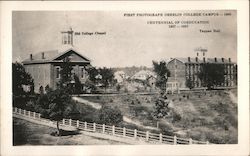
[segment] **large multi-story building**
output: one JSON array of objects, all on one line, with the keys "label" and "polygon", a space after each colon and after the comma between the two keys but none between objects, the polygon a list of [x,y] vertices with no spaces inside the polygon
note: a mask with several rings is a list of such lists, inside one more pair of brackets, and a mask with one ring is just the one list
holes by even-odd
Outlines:
[{"label": "large multi-story building", "polygon": [[[45,89],[46,85],[53,89],[56,89],[59,83],[61,77],[61,73],[60,72],[63,62],[66,58],[68,59],[73,68],[72,73],[72,75],[77,75],[81,83],[84,84],[86,81],[88,77],[87,68],[91,67],[90,62],[90,60],[84,56],[80,54],[78,50],[75,50],[77,49],[73,47],[73,30],[71,29],[68,31],[62,31],[62,44],[61,50],[45,51],[34,54],[30,54],[29,58],[26,59],[22,62],[24,66],[26,71],[31,75],[34,80],[34,91],[37,92],[42,88]],[[74,80],[73,78],[71,84],[75,84]]]},{"label": "large multi-story building", "polygon": [[201,69],[202,65],[207,64],[205,63],[215,64],[219,64],[224,65],[224,82],[217,86],[215,87],[220,88],[229,88],[236,87],[237,85],[237,67],[236,63],[232,62],[230,58],[229,59],[221,58],[208,58],[202,57],[204,58],[200,59],[197,57],[193,58],[187,57],[189,58],[171,58],[171,59],[167,61],[167,68],[169,69],[170,73],[170,77],[168,78],[167,87],[166,86],[167,91],[173,91],[171,92],[189,89],[187,85],[187,81],[192,84],[193,88],[196,89],[206,89],[206,88],[203,83],[200,79],[198,75]]}]

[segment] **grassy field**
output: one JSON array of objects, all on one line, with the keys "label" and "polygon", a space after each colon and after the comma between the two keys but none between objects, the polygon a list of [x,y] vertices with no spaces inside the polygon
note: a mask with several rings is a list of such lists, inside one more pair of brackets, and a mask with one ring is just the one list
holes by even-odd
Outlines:
[{"label": "grassy field", "polygon": [[14,146],[25,145],[100,145],[121,144],[125,144],[120,142],[102,139],[89,136],[81,134],[82,133],[70,132],[64,133],[64,136],[57,137],[50,135],[51,133],[55,131],[55,129],[50,127],[45,126],[36,124],[23,120],[15,118],[13,118],[13,144]]},{"label": "grassy field", "polygon": [[[169,106],[174,113],[165,118],[160,120],[160,128],[162,133],[170,135],[175,135],[183,137],[190,137],[197,140],[205,141],[209,141],[213,143],[228,144],[232,144],[237,143],[237,138],[238,134],[237,131],[238,127],[237,110],[237,104],[231,101],[228,91],[209,91],[202,93],[185,93],[166,96],[172,101]],[[108,105],[119,108],[122,111],[123,115],[129,117],[135,121],[142,123],[145,126],[151,126],[156,127],[156,120],[152,116],[154,109],[154,104],[158,96],[156,95],[136,95],[133,94],[129,95],[105,96],[101,96],[81,97],[89,101],[99,103],[103,105]],[[87,117],[89,120],[97,118],[98,112],[89,106],[78,105],[83,113],[88,113]],[[123,125],[133,128],[141,128],[124,122]],[[237,97],[237,89],[232,92]]]}]

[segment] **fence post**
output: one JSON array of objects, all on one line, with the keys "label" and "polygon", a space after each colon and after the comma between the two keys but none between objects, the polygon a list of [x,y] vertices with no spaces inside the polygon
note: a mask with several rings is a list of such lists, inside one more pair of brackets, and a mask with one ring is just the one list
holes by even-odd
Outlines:
[{"label": "fence post", "polygon": [[41,114],[39,112],[38,117],[40,119]]},{"label": "fence post", "polygon": [[30,118],[30,111],[28,111],[28,115]]},{"label": "fence post", "polygon": [[77,128],[79,128],[79,120],[77,120]]},{"label": "fence post", "polygon": [[65,119],[63,117],[62,124],[65,125]]},{"label": "fence post", "polygon": [[15,109],[15,113],[19,112],[18,111],[16,106]]},{"label": "fence post", "polygon": [[26,110],[24,110],[24,116],[26,116]]},{"label": "fence post", "polygon": [[209,144],[209,141],[206,141],[206,144]]},{"label": "fence post", "polygon": [[35,117],[36,113],[37,112],[33,112],[33,118],[36,118],[36,115]]},{"label": "fence post", "polygon": [[159,138],[160,143],[162,143],[162,133],[160,133]]},{"label": "fence post", "polygon": [[102,133],[105,133],[105,124],[103,124],[102,127]]},{"label": "fence post", "polygon": [[192,138],[189,139],[189,144],[192,144]]},{"label": "fence post", "polygon": [[69,123],[70,127],[72,125],[71,122],[72,124],[72,119],[69,119]]},{"label": "fence post", "polygon": [[126,135],[126,129],[127,128],[123,127],[123,137],[127,136]]},{"label": "fence post", "polygon": [[149,133],[150,132],[146,131],[146,141],[149,141]]},{"label": "fence post", "polygon": [[135,128],[134,133],[134,137],[136,140],[137,134],[137,130]]},{"label": "fence post", "polygon": [[95,133],[96,129],[96,123],[93,123],[93,130]]},{"label": "fence post", "polygon": [[116,134],[115,133],[115,126],[113,124],[112,129],[112,135]]},{"label": "fence post", "polygon": [[174,136],[174,145],[178,144],[177,143],[177,138],[178,137]]},{"label": "fence post", "polygon": [[21,114],[21,109],[19,107],[19,114]]},{"label": "fence post", "polygon": [[87,122],[85,120],[84,125],[84,130],[87,130]]}]

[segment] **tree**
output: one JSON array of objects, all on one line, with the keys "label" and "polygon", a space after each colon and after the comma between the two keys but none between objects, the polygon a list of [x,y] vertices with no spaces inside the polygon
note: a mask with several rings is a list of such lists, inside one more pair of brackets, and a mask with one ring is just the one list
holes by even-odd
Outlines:
[{"label": "tree", "polygon": [[[16,95],[20,95],[24,93],[23,86],[23,85],[27,85],[34,86],[33,80],[30,74],[25,71],[25,69],[22,64],[15,62],[17,63],[12,63],[12,71],[13,75],[12,76],[13,80],[12,78],[13,83],[12,86],[13,94]],[[33,92],[31,89],[30,92]]]},{"label": "tree", "polygon": [[101,80],[101,84],[102,82],[103,86],[105,89],[106,91],[106,89],[109,85],[113,85],[115,81],[114,80],[114,73],[112,69],[111,68],[107,68],[103,67],[105,68],[101,68],[100,67],[99,72],[102,77]]},{"label": "tree", "polygon": [[80,94],[82,90],[82,85],[80,81],[78,76],[75,74],[74,75],[74,82],[75,80],[74,93],[76,94]]},{"label": "tree", "polygon": [[[13,72],[12,78],[12,82],[13,100],[13,104],[16,105],[18,104],[20,108],[23,104],[27,104],[26,103],[29,99],[28,95],[34,94],[34,84],[33,79],[30,74],[25,71],[25,69],[22,64],[15,62],[17,63],[12,63],[12,74]],[[23,87],[25,86],[29,86],[30,90],[28,92],[27,90],[25,91]]]},{"label": "tree", "polygon": [[60,88],[63,88],[69,91],[70,88],[71,90],[70,85],[70,83],[72,79],[72,72],[73,68],[70,62],[70,60],[67,56],[63,61],[62,66],[61,64],[61,69],[60,74],[61,76],[59,84],[60,84]]},{"label": "tree", "polygon": [[201,65],[200,73],[199,71],[198,76],[199,77],[204,87],[208,87],[206,88],[210,89],[218,85],[222,85],[220,84],[224,83],[225,78],[224,77],[225,68],[223,64],[215,64],[209,63],[205,63]]},{"label": "tree", "polygon": [[120,123],[123,119],[121,112],[117,107],[113,108],[109,106],[104,106],[100,109],[99,118],[100,122],[104,124],[112,125],[116,125]]},{"label": "tree", "polygon": [[162,118],[163,118],[168,115],[169,115],[170,111],[169,107],[168,106],[168,105],[170,102],[167,98],[166,96],[163,96],[159,98],[155,103],[155,108],[154,115],[157,119]]},{"label": "tree", "polygon": [[88,68],[87,71],[89,76],[89,80],[96,84],[97,80],[96,77],[99,73],[97,69],[94,67],[90,67],[92,68]]},{"label": "tree", "polygon": [[43,117],[48,118],[57,122],[57,134],[60,135],[59,121],[66,117],[69,117],[71,113],[76,111],[72,101],[70,96],[66,90],[60,89],[56,89],[56,90],[48,92],[48,93],[40,95],[38,98],[36,105],[37,105],[35,109],[41,113]]},{"label": "tree", "polygon": [[166,88],[166,83],[168,79],[168,78],[170,75],[170,71],[167,69],[166,62],[164,61],[159,62],[159,63],[155,61],[153,61],[153,65],[154,71],[157,75],[156,84],[156,86],[160,88],[161,90],[161,91],[165,92]]},{"label": "tree", "polygon": [[189,77],[186,81],[186,86],[190,89],[194,88],[194,85],[193,80],[192,82],[190,78]]}]

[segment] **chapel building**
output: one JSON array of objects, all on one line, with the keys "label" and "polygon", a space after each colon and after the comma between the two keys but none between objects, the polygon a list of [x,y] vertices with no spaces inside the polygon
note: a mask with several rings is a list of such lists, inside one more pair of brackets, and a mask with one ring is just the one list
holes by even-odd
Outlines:
[{"label": "chapel building", "polygon": [[[91,60],[86,57],[82,55],[81,55],[80,51],[76,49],[73,45],[73,38],[74,32],[71,27],[69,30],[61,32],[62,36],[62,46],[59,50],[44,51],[34,54],[30,54],[29,58],[26,59],[22,62],[26,71],[27,72],[31,75],[34,80],[34,90],[35,92],[39,92],[40,88],[45,89],[46,86],[48,86],[54,90],[55,89],[59,86],[59,82],[61,77],[61,68],[63,63],[66,58],[68,59],[73,68],[72,72],[71,70],[72,75],[77,75],[82,85],[82,87],[88,78],[88,74],[87,69],[91,67],[90,61]],[[73,78],[71,82],[73,86],[75,82]]]}]

